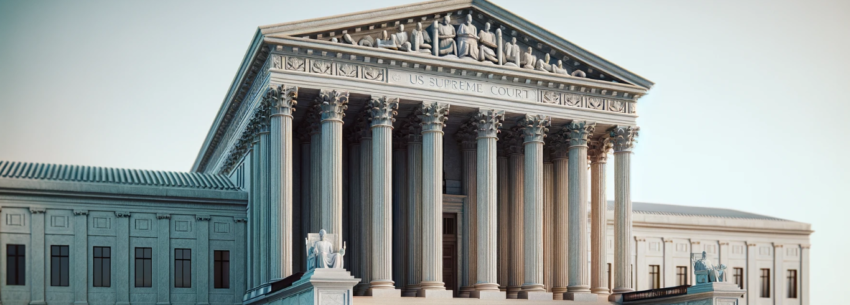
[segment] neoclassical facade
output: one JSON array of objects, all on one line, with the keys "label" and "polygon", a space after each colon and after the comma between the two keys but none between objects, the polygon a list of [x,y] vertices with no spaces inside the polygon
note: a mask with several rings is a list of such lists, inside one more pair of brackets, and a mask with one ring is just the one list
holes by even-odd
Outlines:
[{"label": "neoclassical facade", "polygon": [[[404,297],[474,299],[570,300],[602,303],[622,301],[623,293],[693,283],[689,270],[691,254],[705,251],[718,263],[741,269],[747,304],[778,303],[807,305],[809,225],[743,212],[631,203],[630,156],[638,137],[637,104],[653,83],[484,0],[441,0],[339,16],[259,27],[189,174],[4,162],[0,168],[0,241],[3,245],[3,262],[9,272],[24,256],[25,277],[19,286],[17,273],[0,280],[0,298],[4,303],[265,304],[280,283],[306,272],[305,236],[323,229],[335,236],[334,248],[347,247],[343,266],[360,280],[354,290],[357,304]],[[607,179],[614,180],[614,198],[606,198]],[[757,297],[753,288],[764,286],[767,273],[769,290]],[[96,287],[108,272],[110,287]],[[74,279],[62,287],[63,272]],[[606,177],[609,162],[615,175]]]}]

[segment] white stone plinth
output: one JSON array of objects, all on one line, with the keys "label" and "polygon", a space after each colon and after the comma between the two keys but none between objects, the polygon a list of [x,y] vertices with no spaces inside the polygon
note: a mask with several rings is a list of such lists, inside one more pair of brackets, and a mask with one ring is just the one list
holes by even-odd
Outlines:
[{"label": "white stone plinth", "polygon": [[485,300],[506,300],[506,291],[480,290],[475,291],[471,292],[471,298],[475,298]]},{"label": "white stone plinth", "polygon": [[399,289],[380,289],[370,288],[368,294],[369,295],[375,298],[401,298],[401,290]]},{"label": "white stone plinth", "polygon": [[705,292],[718,291],[726,291],[739,292],[743,293],[745,290],[740,289],[737,284],[732,283],[728,282],[708,282],[710,283],[697,284],[687,288],[688,294],[692,294]]},{"label": "white stone plinth", "polygon": [[248,304],[302,304],[325,305],[349,305],[353,304],[353,288],[360,280],[351,276],[349,272],[344,269],[330,268],[321,268],[312,270],[305,274],[302,278],[295,282],[291,286],[256,299],[247,301]]},{"label": "white stone plinth", "polygon": [[437,299],[449,299],[453,298],[453,290],[437,289],[420,289],[418,297]]},{"label": "white stone plinth", "polygon": [[535,300],[549,301],[553,300],[553,295],[551,292],[541,291],[521,291],[517,294],[519,299]]},{"label": "white stone plinth", "polygon": [[588,292],[574,293],[576,292],[566,292],[563,296],[563,300],[568,300],[586,302],[596,302],[598,298],[597,294],[593,294]]}]

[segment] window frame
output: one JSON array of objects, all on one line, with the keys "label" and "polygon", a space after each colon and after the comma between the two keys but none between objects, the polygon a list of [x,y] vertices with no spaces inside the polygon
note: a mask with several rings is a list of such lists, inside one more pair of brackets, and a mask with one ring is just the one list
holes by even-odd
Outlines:
[{"label": "window frame", "polygon": [[798,292],[798,287],[797,283],[798,277],[798,273],[796,269],[788,269],[786,279],[788,287],[787,288],[787,298],[792,299],[797,299],[798,297],[797,290]]},{"label": "window frame", "polygon": [[[139,288],[149,288],[153,287],[152,282],[152,247],[135,247],[134,252],[134,287]],[[140,268],[141,270],[141,279],[140,276]]]},{"label": "window frame", "polygon": [[[6,244],[6,286],[26,286],[26,245],[22,244]],[[8,270],[14,270],[14,272],[8,272]]]},{"label": "window frame", "polygon": [[51,287],[70,287],[70,249],[69,245],[51,245],[50,256],[51,260],[50,267],[50,272],[51,276],[50,283]]},{"label": "window frame", "polygon": [[661,287],[660,283],[661,271],[660,265],[649,265],[650,289],[660,289]]},{"label": "window frame", "polygon": [[761,269],[760,270],[760,282],[761,286],[760,293],[760,298],[770,298],[770,269],[768,268],[763,268]]},{"label": "window frame", "polygon": [[679,286],[688,285],[689,281],[689,276],[688,266],[676,266],[676,270],[677,286]]},{"label": "window frame", "polygon": [[735,281],[738,285],[740,289],[744,289],[744,268],[737,267],[733,269],[734,273],[733,274]]},{"label": "window frame", "polygon": [[185,248],[174,248],[174,288],[192,288],[192,270],[191,249]]},{"label": "window frame", "polygon": [[214,289],[230,289],[230,250],[214,250]]},{"label": "window frame", "polygon": [[106,288],[111,287],[111,247],[105,246],[94,246],[92,250],[92,276],[92,287],[104,287]]}]

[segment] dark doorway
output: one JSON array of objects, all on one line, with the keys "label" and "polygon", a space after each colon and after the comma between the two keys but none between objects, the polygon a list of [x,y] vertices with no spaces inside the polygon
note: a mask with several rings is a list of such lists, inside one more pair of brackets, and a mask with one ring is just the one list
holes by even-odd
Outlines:
[{"label": "dark doorway", "polygon": [[443,280],[447,289],[453,290],[453,296],[457,297],[459,290],[457,286],[457,217],[455,213],[443,213]]}]

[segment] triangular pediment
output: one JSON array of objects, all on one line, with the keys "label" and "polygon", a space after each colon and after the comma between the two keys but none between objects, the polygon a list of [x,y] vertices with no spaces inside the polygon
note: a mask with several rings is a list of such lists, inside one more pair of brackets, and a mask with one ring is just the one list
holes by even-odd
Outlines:
[{"label": "triangular pediment", "polygon": [[[260,32],[264,37],[308,39],[342,44],[362,48],[388,48],[399,47],[391,42],[383,44],[384,32],[392,41],[392,36],[400,32],[399,24],[405,29],[401,39],[412,43],[415,31],[419,22],[429,45],[440,43],[431,42],[432,25],[436,22],[442,22],[447,15],[451,18],[451,26],[455,28],[465,23],[468,15],[472,17],[472,23],[480,33],[488,22],[491,26],[491,33],[501,32],[503,52],[498,52],[497,48],[492,48],[497,53],[502,54],[501,64],[509,67],[520,68],[512,65],[526,66],[530,70],[548,55],[550,59],[538,67],[537,72],[561,75],[566,78],[575,77],[629,84],[649,89],[654,83],[612,63],[504,9],[485,0],[439,0],[315,19],[264,26],[260,27]],[[507,55],[512,38],[516,38],[516,49],[520,50],[520,54]],[[409,47],[400,47],[398,52],[410,52]],[[526,56],[528,48],[531,48],[531,56]],[[530,63],[526,58],[533,59],[534,63]],[[416,50],[424,53],[428,50]]]}]

